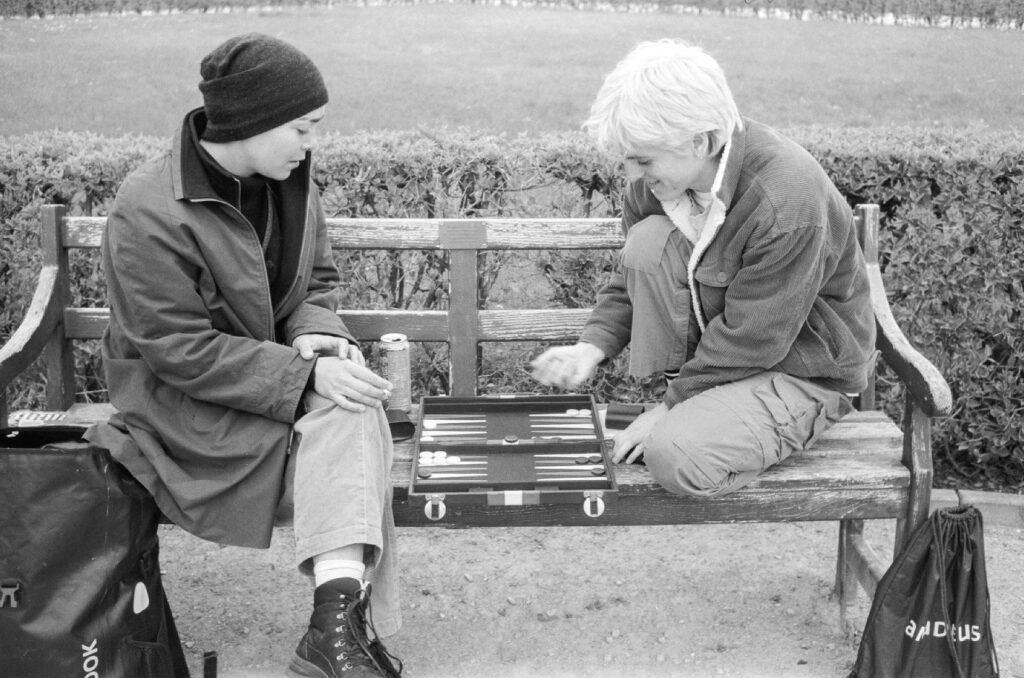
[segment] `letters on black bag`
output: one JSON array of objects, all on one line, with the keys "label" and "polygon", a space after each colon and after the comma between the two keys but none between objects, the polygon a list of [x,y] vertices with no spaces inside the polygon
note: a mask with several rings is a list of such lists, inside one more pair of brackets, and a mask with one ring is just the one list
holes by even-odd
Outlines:
[{"label": "letters on black bag", "polygon": [[965,506],[935,511],[927,522],[919,527],[879,583],[866,624],[856,663],[849,678],[998,678],[998,663],[990,626],[990,601],[985,564],[982,515],[975,507]]},{"label": "letters on black bag", "polygon": [[13,678],[53,678],[59,676],[83,676],[89,678],[189,678],[188,668],[160,576],[157,527],[160,514],[150,495],[105,451],[80,440],[82,429],[73,427],[36,427],[0,430],[0,653],[3,675]]}]

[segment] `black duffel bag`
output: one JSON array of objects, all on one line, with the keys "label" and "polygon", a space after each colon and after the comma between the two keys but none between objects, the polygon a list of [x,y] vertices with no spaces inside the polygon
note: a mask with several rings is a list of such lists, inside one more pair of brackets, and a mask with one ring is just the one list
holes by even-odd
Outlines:
[{"label": "black duffel bag", "polygon": [[11,678],[53,678],[59,676],[81,676],[87,678],[189,678],[189,671],[163,587],[159,568],[157,527],[160,514],[150,495],[104,450],[90,445],[80,438],[83,429],[72,427],[36,427],[0,430],[0,653],[3,676]]}]

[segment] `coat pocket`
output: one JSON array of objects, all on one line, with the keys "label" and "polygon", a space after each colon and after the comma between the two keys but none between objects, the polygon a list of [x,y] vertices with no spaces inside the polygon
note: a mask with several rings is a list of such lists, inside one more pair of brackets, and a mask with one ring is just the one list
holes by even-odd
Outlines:
[{"label": "coat pocket", "polygon": [[737,267],[727,265],[719,260],[703,260],[693,275],[698,285],[699,296],[703,313],[708,321],[725,310],[725,299],[727,290],[735,278],[738,271]]}]

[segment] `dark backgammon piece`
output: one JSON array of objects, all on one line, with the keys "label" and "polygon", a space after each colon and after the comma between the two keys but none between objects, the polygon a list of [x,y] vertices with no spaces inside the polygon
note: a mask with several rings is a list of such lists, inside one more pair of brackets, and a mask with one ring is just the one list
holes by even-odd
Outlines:
[{"label": "dark backgammon piece", "polygon": [[597,476],[602,476],[606,474],[605,468],[601,467],[595,467],[591,469],[591,474]]},{"label": "dark backgammon piece", "polygon": [[580,456],[575,458],[575,463],[581,465],[591,463],[591,458],[586,456]]},{"label": "dark backgammon piece", "polygon": [[602,459],[601,455],[590,455],[588,458],[589,463],[596,464],[602,463]]},{"label": "dark backgammon piece", "polygon": [[506,435],[503,440],[507,443],[517,443],[519,440],[518,436],[512,435]]},{"label": "dark backgammon piece", "polygon": [[432,475],[432,471],[425,469],[419,469],[417,476],[423,479],[429,479]]}]

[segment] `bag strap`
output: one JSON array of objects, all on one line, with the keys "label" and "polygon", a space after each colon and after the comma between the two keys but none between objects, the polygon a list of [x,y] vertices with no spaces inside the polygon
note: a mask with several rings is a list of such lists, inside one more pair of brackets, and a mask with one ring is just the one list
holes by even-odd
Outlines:
[{"label": "bag strap", "polygon": [[[985,606],[986,610],[985,621],[985,630],[987,634],[989,650],[994,672],[997,677],[1000,673],[998,659],[991,627],[991,601],[986,577],[985,596]],[[984,534],[983,515],[980,510],[975,509],[978,526],[977,532],[980,540],[979,548],[984,556],[983,536]]]},{"label": "bag strap", "polygon": [[947,522],[943,510],[934,512],[932,519],[933,547],[937,549],[937,566],[939,573],[939,589],[943,620],[945,622],[947,631],[946,635],[947,645],[957,671],[958,678],[966,678],[953,638],[954,633],[949,614],[949,597],[946,565],[945,561],[949,535],[951,527]]}]

